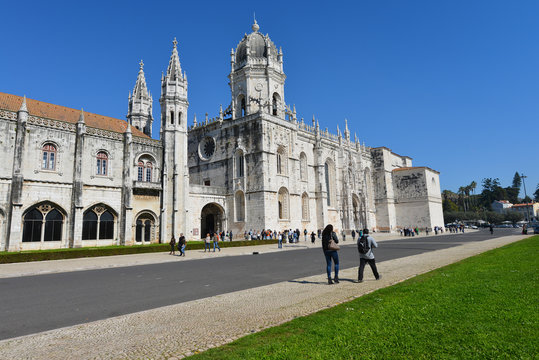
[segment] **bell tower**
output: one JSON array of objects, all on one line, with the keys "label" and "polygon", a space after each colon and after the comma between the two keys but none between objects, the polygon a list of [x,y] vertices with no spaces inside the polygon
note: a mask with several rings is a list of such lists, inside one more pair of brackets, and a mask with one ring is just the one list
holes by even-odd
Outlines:
[{"label": "bell tower", "polygon": [[260,28],[255,19],[251,34],[245,34],[235,50],[231,49],[231,71],[229,77],[232,96],[231,106],[232,112],[232,118],[238,118],[261,111],[284,119],[285,115],[284,106],[284,84],[286,77],[283,71],[283,56],[282,49],[278,50],[267,34],[263,35],[259,32]]},{"label": "bell tower", "polygon": [[174,39],[172,52],[166,74],[162,74],[160,103],[161,109],[161,130],[160,135],[163,146],[163,172],[162,177],[163,187],[161,205],[161,242],[168,242],[173,235],[177,240],[180,233],[188,234],[186,218],[188,194],[189,174],[187,160],[187,113],[188,107],[187,90],[188,86],[186,73],[182,74],[177,47],[178,42]]}]

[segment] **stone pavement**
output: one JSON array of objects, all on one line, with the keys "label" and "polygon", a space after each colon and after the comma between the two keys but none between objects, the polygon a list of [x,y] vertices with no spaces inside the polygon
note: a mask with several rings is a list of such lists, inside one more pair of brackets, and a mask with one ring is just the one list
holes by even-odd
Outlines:
[{"label": "stone pavement", "polygon": [[341,284],[327,286],[323,261],[321,261],[321,274],[300,279],[260,287],[126,315],[7,340],[0,342],[0,358],[7,359],[177,359],[227,343],[246,335],[338,304],[431,270],[506,244],[522,239],[523,235],[514,235],[478,242],[467,243],[455,247],[379,263],[379,269],[384,278],[375,282],[370,271],[366,272],[366,281],[360,284],[353,282],[357,275],[357,269],[346,269],[340,272]]}]

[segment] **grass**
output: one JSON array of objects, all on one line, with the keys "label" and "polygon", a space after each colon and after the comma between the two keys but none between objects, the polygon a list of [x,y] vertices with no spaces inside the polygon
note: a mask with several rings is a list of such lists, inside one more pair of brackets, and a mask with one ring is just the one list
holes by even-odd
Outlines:
[{"label": "grass", "polygon": [[458,262],[387,288],[382,289],[352,301],[240,339],[232,343],[189,357],[194,360],[209,359],[431,359],[539,359],[539,275],[539,235],[534,237]]},{"label": "grass", "polygon": [[[87,257],[122,255],[170,251],[170,245],[168,244],[157,244],[124,246],[104,246],[92,247],[34,250],[15,252],[0,252],[0,264],[9,263],[37,261],[51,260],[68,259]],[[278,240],[254,240],[250,241],[246,241],[218,242],[221,248],[231,247],[261,245],[276,243]],[[201,241],[189,241],[186,247],[186,251],[199,249],[203,249],[205,244]]]}]

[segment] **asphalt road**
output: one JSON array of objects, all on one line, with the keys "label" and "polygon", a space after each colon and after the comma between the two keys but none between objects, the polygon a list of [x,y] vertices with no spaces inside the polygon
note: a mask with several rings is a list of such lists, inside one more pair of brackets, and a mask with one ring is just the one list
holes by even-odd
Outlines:
[{"label": "asphalt road", "polygon": [[[256,255],[231,256],[209,259],[94,270],[0,279],[0,340],[88,322],[198,299],[324,273],[325,261],[320,248],[278,252]],[[496,230],[493,236],[487,231],[482,231],[459,235],[441,235],[424,238],[408,237],[379,243],[380,247],[375,251],[377,262],[418,254],[459,245],[466,242],[481,241],[494,237],[515,234],[516,230]],[[345,242],[339,252],[341,268],[358,267],[358,254],[355,245]],[[379,271],[383,275],[383,266],[379,266]]]}]

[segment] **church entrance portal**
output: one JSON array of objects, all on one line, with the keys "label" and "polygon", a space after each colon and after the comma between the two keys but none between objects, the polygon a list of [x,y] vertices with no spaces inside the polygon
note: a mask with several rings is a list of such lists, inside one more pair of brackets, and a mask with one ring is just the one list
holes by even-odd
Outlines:
[{"label": "church entrance portal", "polygon": [[205,238],[207,233],[211,233],[215,231],[223,231],[224,216],[224,212],[222,208],[218,205],[214,203],[210,203],[203,207],[201,214],[201,238]]}]

